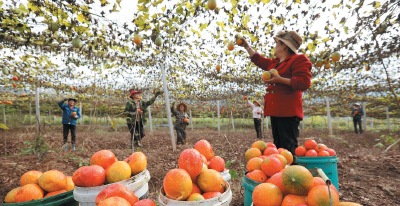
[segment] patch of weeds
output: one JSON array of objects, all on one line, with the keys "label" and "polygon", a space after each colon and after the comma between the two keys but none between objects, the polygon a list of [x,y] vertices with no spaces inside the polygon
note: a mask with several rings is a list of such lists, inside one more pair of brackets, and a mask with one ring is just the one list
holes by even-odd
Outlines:
[{"label": "patch of weeds", "polygon": [[[382,135],[381,138],[384,138],[386,143],[392,144],[397,141],[395,140],[397,139],[394,139],[390,136],[386,135],[388,136]],[[389,134],[392,135],[392,133]]]},{"label": "patch of weeds", "polygon": [[351,162],[351,165],[355,166],[357,162],[358,161],[354,160]]},{"label": "patch of weeds", "polygon": [[50,149],[50,148],[46,141],[45,143],[44,136],[45,135],[38,135],[34,141],[32,141],[26,140],[23,144],[27,146],[28,147],[20,149],[23,155],[27,155],[39,153],[43,153]]},{"label": "patch of weeds", "polygon": [[368,143],[365,141],[363,141],[365,147],[369,147],[369,143]]},{"label": "patch of weeds", "polygon": [[378,147],[382,148],[384,145],[381,143],[376,143],[378,144],[374,145],[374,147]]}]

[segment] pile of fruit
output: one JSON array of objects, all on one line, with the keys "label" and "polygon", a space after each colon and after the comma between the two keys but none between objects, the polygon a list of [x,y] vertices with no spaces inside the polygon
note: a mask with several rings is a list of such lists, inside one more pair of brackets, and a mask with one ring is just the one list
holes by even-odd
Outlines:
[{"label": "pile of fruit", "polygon": [[[319,177],[313,177],[309,170],[302,166],[297,165],[293,165],[287,167],[274,175],[266,183],[262,183],[255,187],[252,196],[254,206],[329,206],[330,204],[329,192],[328,187],[323,179]],[[337,190],[334,185],[330,185],[330,192],[332,200],[332,206],[339,206],[339,195]]]},{"label": "pile of fruit", "polygon": [[312,157],[331,156],[336,156],[336,152],[332,149],[328,148],[326,145],[319,143],[321,144],[316,144],[318,143],[314,140],[310,140],[312,139],[308,140],[304,143],[304,147],[302,146],[298,146],[295,151],[295,154],[298,156]]},{"label": "pile of fruit", "polygon": [[285,167],[293,162],[293,156],[290,151],[282,148],[277,149],[277,148],[274,144],[270,142],[266,143],[263,141],[258,141],[252,144],[252,148],[248,149],[245,154],[245,158],[248,161],[247,166],[248,173],[245,175],[249,178],[255,181],[264,183],[265,182],[269,182],[274,184],[278,184],[276,180],[282,176],[281,172]]},{"label": "pile of fruit", "polygon": [[51,170],[43,173],[39,171],[29,171],[22,175],[20,181],[21,187],[18,187],[10,191],[6,196],[4,202],[7,203],[17,203],[24,202],[41,199],[63,193],[74,189],[75,186],[70,176],[66,176],[61,172],[57,170]]},{"label": "pile of fruit", "polygon": [[114,205],[123,206],[156,206],[156,205],[152,200],[148,199],[140,200],[139,202],[139,198],[131,191],[128,188],[121,184],[116,183],[107,187],[100,192],[96,198],[95,203],[96,205],[101,206],[116,206]]},{"label": "pile of fruit", "polygon": [[75,185],[81,187],[92,187],[99,186],[105,184],[114,183],[122,181],[128,179],[137,174],[145,170],[147,165],[147,159],[145,155],[141,152],[136,152],[132,154],[126,159],[124,161],[120,161],[115,157],[114,153],[108,150],[102,150],[95,153],[91,158],[90,162],[90,166],[85,166],[81,167],[73,173],[72,179]]},{"label": "pile of fruit", "polygon": [[219,172],[225,171],[225,161],[220,156],[215,156],[211,144],[206,140],[200,140],[195,144],[194,149],[186,149],[180,154],[179,161],[179,169],[171,169],[166,175],[163,182],[163,186],[166,196],[171,199],[181,201],[199,201],[216,197],[225,192],[223,184],[224,181],[222,176]]}]

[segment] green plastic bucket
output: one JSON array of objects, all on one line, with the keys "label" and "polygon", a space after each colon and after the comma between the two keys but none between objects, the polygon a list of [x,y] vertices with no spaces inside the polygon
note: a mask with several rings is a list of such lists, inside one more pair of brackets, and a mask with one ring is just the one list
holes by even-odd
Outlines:
[{"label": "green plastic bucket", "polygon": [[[319,168],[323,170],[325,174],[326,174],[338,191],[339,191],[338,178],[337,164],[338,160],[337,156],[329,156],[327,157],[298,157],[297,160],[298,164],[303,166],[310,170],[315,168]],[[313,172],[313,177],[317,177],[319,176],[317,172]]]},{"label": "green plastic bucket", "polygon": [[34,200],[26,202],[16,203],[2,203],[2,206],[79,206],[79,202],[78,202],[74,199],[73,190],[67,192],[41,199],[37,200]]},{"label": "green plastic bucket", "polygon": [[255,187],[262,183],[250,179],[246,176],[244,176],[242,180],[242,185],[245,189],[244,194],[244,206],[251,206],[252,202],[253,202],[252,197],[253,192]]}]

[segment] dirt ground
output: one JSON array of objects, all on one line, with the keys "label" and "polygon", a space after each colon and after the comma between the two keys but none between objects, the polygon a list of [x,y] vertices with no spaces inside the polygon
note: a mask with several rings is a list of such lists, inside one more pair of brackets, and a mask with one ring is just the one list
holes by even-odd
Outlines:
[{"label": "dirt ground", "polygon": [[[357,135],[348,131],[337,131],[334,136],[328,136],[326,130],[301,130],[299,144],[303,144],[306,138],[314,137],[318,141],[337,151],[340,160],[338,166],[340,197],[340,201],[349,201],[371,206],[386,205],[400,205],[400,152],[398,148],[387,153],[384,157],[381,152],[389,145],[380,139],[384,147],[374,147],[383,134],[387,136],[387,132],[374,133],[369,131],[362,135]],[[21,175],[28,171],[33,170],[45,171],[55,169],[63,172],[67,175],[72,175],[79,166],[88,164],[91,156],[97,151],[107,149],[113,151],[120,161],[131,155],[132,151],[127,149],[129,142],[129,134],[127,129],[123,127],[119,128],[117,132],[113,132],[111,128],[88,126],[79,126],[77,130],[77,142],[78,150],[66,152],[60,148],[62,141],[62,127],[58,126],[45,129],[45,140],[50,146],[51,150],[45,153],[31,155],[24,155],[20,149],[29,147],[29,141],[33,141],[36,135],[36,128],[15,128],[10,131],[1,132],[2,140],[0,147],[0,198],[2,202],[7,192],[18,186]],[[239,173],[239,177],[230,181],[233,197],[231,205],[243,205],[244,199],[242,195],[244,190],[241,186],[241,179],[246,169],[245,151],[250,148],[256,137],[255,131],[251,130],[231,132],[218,134],[218,132],[210,129],[201,129],[193,131],[187,130],[187,145],[177,146],[177,151],[173,152],[168,130],[164,128],[155,128],[156,132],[151,133],[146,130],[146,136],[143,142],[144,146],[140,149],[147,157],[151,179],[149,183],[150,193],[149,198],[156,202],[158,201],[158,193],[162,185],[163,178],[170,169],[177,168],[179,155],[185,149],[192,148],[196,142],[202,139],[208,140],[213,147],[215,155],[223,157],[226,162],[230,160],[233,164],[227,169],[234,169]],[[4,136],[6,136],[7,156],[4,156]],[[272,141],[271,130],[266,135],[266,141]],[[400,132],[396,132],[391,135],[399,138]]]}]

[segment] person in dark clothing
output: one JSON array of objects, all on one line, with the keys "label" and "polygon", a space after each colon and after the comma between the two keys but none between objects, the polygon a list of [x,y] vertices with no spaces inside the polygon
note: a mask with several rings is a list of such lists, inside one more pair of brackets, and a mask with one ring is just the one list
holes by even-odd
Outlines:
[{"label": "person in dark clothing", "polygon": [[[68,135],[70,130],[71,132],[71,142],[72,146],[71,146],[73,150],[76,150],[75,146],[76,134],[76,129],[77,119],[81,118],[81,114],[79,108],[74,106],[77,100],[72,98],[68,98],[70,99],[64,99],[62,101],[58,102],[59,107],[63,110],[62,125],[63,123],[63,136],[64,148],[67,152],[68,148]],[[68,104],[64,104],[65,100],[66,101],[68,100]]]},{"label": "person in dark clothing", "polygon": [[364,111],[360,108],[360,104],[359,103],[355,103],[352,111],[353,121],[356,135],[357,134],[358,134],[357,125],[358,123],[359,127],[360,134],[363,134],[362,127],[362,116],[364,115]]},{"label": "person in dark clothing", "polygon": [[133,144],[133,140],[136,147],[137,146],[142,146],[140,142],[140,141],[144,138],[145,134],[143,127],[143,125],[147,123],[146,117],[147,107],[154,103],[155,99],[159,96],[161,92],[156,92],[154,97],[152,98],[148,101],[141,101],[140,93],[142,93],[143,92],[131,90],[130,97],[131,98],[127,103],[125,107],[124,112],[127,116],[126,119],[128,128],[131,134],[131,142],[130,147],[132,150]]},{"label": "person in dark clothing", "polygon": [[187,112],[187,108],[186,104],[182,103],[178,104],[175,111],[174,107],[175,103],[173,103],[171,107],[171,112],[175,117],[176,121],[175,119],[174,129],[176,130],[177,136],[177,144],[184,144],[186,141],[186,130],[185,132],[186,127],[189,123],[189,118],[186,112]]}]

